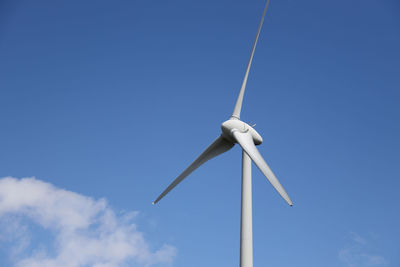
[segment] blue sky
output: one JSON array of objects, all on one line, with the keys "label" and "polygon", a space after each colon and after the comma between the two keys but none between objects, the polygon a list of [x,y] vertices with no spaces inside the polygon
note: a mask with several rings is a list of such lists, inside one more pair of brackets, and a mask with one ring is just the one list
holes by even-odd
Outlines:
[{"label": "blue sky", "polygon": [[[93,238],[94,243],[105,244],[98,233],[112,220],[111,231],[122,231],[124,237],[141,236],[142,242],[132,244],[126,239],[117,239],[132,251],[120,259],[110,254],[109,264],[137,266],[237,266],[239,257],[240,195],[241,150],[237,147],[201,167],[156,206],[150,204],[166,186],[219,135],[221,123],[230,116],[238,93],[264,1],[182,1],[5,1],[0,2],[0,176],[0,180],[0,266],[24,266],[29,259],[37,260],[43,250],[50,260],[64,251],[60,239],[70,225],[60,227],[57,222],[65,216],[54,203],[60,203],[78,217],[87,209],[95,215],[82,218],[86,223],[83,232],[77,229],[68,241],[74,241],[82,235]],[[255,167],[253,176],[254,266],[356,267],[360,266],[400,266],[399,164],[400,152],[400,5],[398,1],[297,1],[271,1],[254,59],[242,111],[242,120],[256,124],[265,141],[259,149],[293,200],[295,207],[289,208]],[[94,265],[97,261],[90,258],[85,265]],[[11,207],[8,199],[20,204]]]}]

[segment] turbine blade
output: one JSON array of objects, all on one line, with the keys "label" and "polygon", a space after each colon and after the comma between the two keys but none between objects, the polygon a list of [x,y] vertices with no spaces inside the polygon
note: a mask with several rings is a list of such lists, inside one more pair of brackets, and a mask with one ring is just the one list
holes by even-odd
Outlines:
[{"label": "turbine blade", "polygon": [[263,13],[262,17],[259,24],[257,32],[256,37],[253,44],[250,56],[246,70],[245,74],[240,91],[239,95],[236,102],[233,113],[232,112],[231,118],[241,119],[240,118],[240,116],[243,99],[246,86],[249,73],[253,58],[255,50],[261,30],[266,12],[268,8],[270,0],[267,0]]},{"label": "turbine blade", "polygon": [[207,161],[227,151],[232,148],[235,144],[222,137],[221,135],[188,167],[169,185],[153,203],[154,205],[158,202],[176,186],[184,179],[196,169]]},{"label": "turbine blade", "polygon": [[238,130],[233,130],[232,134],[235,139],[256,165],[266,177],[272,185],[289,205],[292,206],[293,204],[290,198],[280,183],[259,152],[254,143],[251,135],[248,131],[243,133]]}]

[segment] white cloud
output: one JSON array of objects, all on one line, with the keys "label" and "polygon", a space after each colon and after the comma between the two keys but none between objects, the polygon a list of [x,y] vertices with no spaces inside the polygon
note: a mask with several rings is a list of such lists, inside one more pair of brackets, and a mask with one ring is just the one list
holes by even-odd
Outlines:
[{"label": "white cloud", "polygon": [[343,262],[345,266],[352,267],[356,267],[375,266],[373,267],[387,266],[387,260],[382,256],[377,254],[373,249],[369,241],[365,238],[354,232],[350,232],[349,237],[349,241],[346,247],[340,250],[338,254],[339,260]]},{"label": "white cloud", "polygon": [[[11,254],[16,267],[67,267],[90,266],[103,267],[126,266],[135,264],[139,266],[148,266],[159,263],[170,264],[177,253],[173,246],[165,245],[153,252],[149,247],[148,243],[132,222],[133,213],[122,216],[117,216],[104,199],[97,200],[69,191],[58,188],[48,183],[32,178],[17,179],[10,177],[0,178],[0,219],[2,226],[0,232],[0,242],[11,242],[12,246]],[[32,222],[44,229],[53,239],[44,246],[32,248],[30,237],[32,233],[23,220]]]}]

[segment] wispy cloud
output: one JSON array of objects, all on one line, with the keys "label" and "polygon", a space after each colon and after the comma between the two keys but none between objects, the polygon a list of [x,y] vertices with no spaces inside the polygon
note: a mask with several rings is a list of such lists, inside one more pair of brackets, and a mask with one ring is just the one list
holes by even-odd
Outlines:
[{"label": "wispy cloud", "polygon": [[376,267],[387,266],[388,262],[384,257],[375,253],[371,247],[370,241],[365,238],[354,232],[350,232],[348,238],[348,244],[344,248],[339,251],[338,256],[341,261],[348,267],[357,267],[374,266]]},{"label": "wispy cloud", "polygon": [[[135,214],[131,213],[119,217],[114,210],[110,207],[104,199],[97,200],[80,194],[58,188],[48,183],[32,178],[17,179],[10,177],[0,178],[0,221],[1,225],[0,232],[0,242],[6,242],[12,244],[10,252],[16,267],[66,267],[91,266],[102,267],[125,266],[148,266],[160,263],[170,264],[176,255],[176,250],[173,246],[165,245],[155,251],[151,251],[150,246],[141,233],[132,222]],[[34,233],[27,224],[27,220],[35,225],[52,237],[50,241],[43,243],[38,247],[32,247],[31,237]]]}]

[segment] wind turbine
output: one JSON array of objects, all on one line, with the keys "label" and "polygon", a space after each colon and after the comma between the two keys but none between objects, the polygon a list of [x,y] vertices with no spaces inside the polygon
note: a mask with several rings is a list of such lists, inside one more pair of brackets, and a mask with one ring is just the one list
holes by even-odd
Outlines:
[{"label": "wind turbine", "polygon": [[251,162],[252,160],[285,201],[291,206],[293,205],[290,198],[276,177],[259,152],[256,146],[261,144],[263,140],[259,133],[251,126],[240,120],[240,116],[243,99],[249,73],[252,61],[266,12],[268,8],[270,0],[267,0],[258,28],[251,52],[244,78],[233,112],[229,120],[223,122],[221,126],[222,132],[220,136],[188,167],[169,185],[153,203],[154,205],[158,202],[184,179],[196,169],[207,161],[229,150],[237,143],[242,147],[242,176],[241,209],[241,227],[240,250],[240,267],[253,267],[252,217],[252,199],[251,176]]}]

